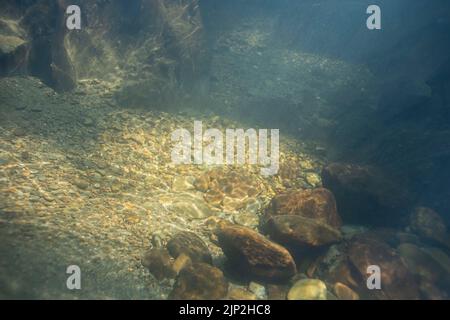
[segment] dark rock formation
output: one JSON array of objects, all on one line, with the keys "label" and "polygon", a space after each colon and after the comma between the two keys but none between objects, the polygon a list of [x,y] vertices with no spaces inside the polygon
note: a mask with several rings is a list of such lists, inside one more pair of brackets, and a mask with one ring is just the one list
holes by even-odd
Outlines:
[{"label": "dark rock formation", "polygon": [[447,228],[445,222],[440,215],[433,210],[429,208],[423,207],[416,207],[410,217],[410,227],[411,231],[417,234],[417,235],[425,240],[430,240],[444,245],[445,246],[450,247],[450,238],[447,232]]},{"label": "dark rock formation", "polygon": [[352,164],[333,163],[325,167],[322,172],[322,181],[324,186],[332,191],[335,196],[338,210],[343,219],[346,224],[358,224],[378,226],[394,226],[401,223],[411,203],[410,197],[406,191],[388,178],[375,168],[368,166],[363,166]]},{"label": "dark rock formation", "polygon": [[64,1],[60,0],[58,1],[42,1],[38,2],[27,9],[21,23],[27,31],[29,42],[28,65],[28,70],[30,74],[39,78],[45,83],[58,91],[69,91],[76,87],[76,73],[65,46],[65,37],[68,31],[65,21],[65,12],[68,5]]}]

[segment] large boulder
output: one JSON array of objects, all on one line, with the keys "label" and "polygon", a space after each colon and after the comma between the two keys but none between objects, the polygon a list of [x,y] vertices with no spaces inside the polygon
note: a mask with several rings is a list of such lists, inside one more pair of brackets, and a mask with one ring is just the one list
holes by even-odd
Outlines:
[{"label": "large boulder", "polygon": [[28,44],[26,40],[26,33],[17,20],[0,18],[0,76],[5,76],[11,74],[25,73],[26,59],[28,49]]},{"label": "large boulder", "polygon": [[316,220],[316,221],[324,223],[336,228],[341,227],[341,219],[338,213],[334,196],[329,190],[322,188],[317,189],[297,190],[278,195],[273,198],[267,212],[268,216],[287,215],[295,215]]},{"label": "large boulder", "polygon": [[40,1],[28,8],[21,22],[29,37],[29,49],[27,57],[28,67],[28,72],[32,75],[41,79],[44,83],[58,91],[70,91],[76,87],[76,72],[68,52],[65,45],[65,40],[68,29],[65,24],[66,20],[65,15],[65,5],[64,1]]},{"label": "large boulder", "polygon": [[169,298],[173,300],[217,300],[222,299],[228,294],[228,284],[221,270],[208,264],[202,263],[195,263],[181,270]]},{"label": "large boulder", "polygon": [[229,224],[221,224],[218,229],[217,234],[219,244],[227,258],[231,268],[250,277],[270,281],[286,280],[292,277],[296,272],[296,265],[290,253],[283,247],[271,241],[262,235],[249,228],[241,226]]},{"label": "large boulder", "polygon": [[271,239],[294,248],[314,248],[329,245],[340,241],[342,237],[340,231],[322,222],[296,215],[282,215],[269,218],[266,229],[269,234]]},{"label": "large boulder", "polygon": [[352,164],[332,163],[324,168],[322,172],[322,178],[323,186],[332,191],[336,199],[338,211],[346,224],[357,224],[379,226],[391,226],[403,223],[403,219],[408,211],[411,203],[411,198],[407,191],[374,167]]}]

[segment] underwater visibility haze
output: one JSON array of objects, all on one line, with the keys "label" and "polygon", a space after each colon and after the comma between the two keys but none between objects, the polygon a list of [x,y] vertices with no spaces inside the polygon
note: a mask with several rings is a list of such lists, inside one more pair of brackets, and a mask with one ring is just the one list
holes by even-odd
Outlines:
[{"label": "underwater visibility haze", "polygon": [[448,300],[450,292],[450,22],[450,1],[437,0],[0,0],[0,299],[339,300]]}]

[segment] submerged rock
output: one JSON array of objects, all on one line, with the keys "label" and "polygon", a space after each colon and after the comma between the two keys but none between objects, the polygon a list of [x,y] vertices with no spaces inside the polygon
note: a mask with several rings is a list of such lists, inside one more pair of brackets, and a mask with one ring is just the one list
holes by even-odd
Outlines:
[{"label": "submerged rock", "polygon": [[415,233],[420,237],[426,240],[430,240],[438,242],[444,244],[450,245],[447,232],[447,228],[445,223],[441,216],[433,210],[429,208],[423,207],[416,207],[410,217],[410,227],[411,231]]},{"label": "submerged rock", "polygon": [[316,279],[304,279],[296,282],[293,286],[289,291],[287,296],[288,300],[327,300],[327,288],[324,282],[320,280]]},{"label": "submerged rock", "polygon": [[225,298],[228,292],[228,284],[221,270],[208,264],[202,263],[196,263],[183,269],[178,276],[173,289],[168,299],[177,300],[217,300]]},{"label": "submerged rock", "polygon": [[333,163],[324,168],[322,172],[322,178],[323,186],[332,191],[336,199],[337,207],[345,223],[350,224],[356,224],[382,226],[392,226],[400,223],[403,216],[408,211],[411,201],[410,197],[405,190],[392,181],[383,174],[373,167],[350,164]]},{"label": "submerged rock", "polygon": [[292,215],[283,215],[270,218],[267,224],[267,231],[271,238],[278,242],[295,247],[304,248],[315,247],[319,247],[332,244],[340,241],[342,237],[340,231],[324,223],[311,219],[300,216]]},{"label": "submerged rock", "polygon": [[267,286],[267,291],[268,299],[271,300],[286,300],[289,287],[285,285],[282,285],[270,284],[268,285]]},{"label": "submerged rock", "polygon": [[248,287],[248,290],[254,294],[257,298],[259,300],[263,300],[267,299],[267,294],[265,286],[261,284],[255,282],[251,282]]},{"label": "submerged rock", "polygon": [[168,241],[167,246],[170,253],[174,258],[178,258],[180,255],[184,254],[190,258],[194,262],[202,262],[210,264],[212,263],[212,258],[208,248],[201,238],[194,233],[185,231],[176,234]]},{"label": "submerged rock", "polygon": [[228,293],[227,299],[232,300],[257,300],[257,296],[253,293],[244,288],[234,287],[230,289]]},{"label": "submerged rock", "polygon": [[285,280],[296,274],[296,265],[290,253],[283,247],[271,241],[262,235],[249,228],[230,224],[223,224],[219,226],[217,233],[219,244],[233,269],[246,274],[251,277],[264,279],[268,281]]},{"label": "submerged rock", "polygon": [[334,292],[336,296],[339,300],[358,300],[360,299],[358,293],[357,293],[353,290],[344,284],[337,282],[334,286]]},{"label": "submerged rock", "polygon": [[315,272],[309,276],[319,277],[330,283],[340,282],[351,288],[357,289],[360,285],[360,276],[351,263],[348,258],[348,249],[347,244],[344,242],[338,244],[332,245],[327,251],[315,264]]},{"label": "submerged rock", "polygon": [[403,259],[408,267],[408,268],[413,274],[425,279],[430,282],[434,282],[444,280],[445,276],[448,274],[448,270],[446,270],[436,261],[433,258],[427,251],[415,245],[411,244],[401,244],[397,249],[400,255]]},{"label": "submerged rock", "polygon": [[177,257],[173,263],[172,268],[175,272],[177,274],[179,274],[181,270],[191,265],[192,263],[192,259],[191,261],[190,257],[183,253]]},{"label": "submerged rock", "polygon": [[176,274],[172,267],[173,261],[166,249],[151,249],[144,254],[142,261],[142,265],[147,268],[154,277],[159,280],[162,280],[166,278],[175,278]]},{"label": "submerged rock", "polygon": [[341,220],[336,208],[336,203],[333,195],[329,190],[322,188],[317,189],[293,191],[279,195],[273,198],[267,213],[271,216],[284,215],[295,215],[316,220],[316,221],[328,224],[333,227],[338,228],[341,226]]},{"label": "submerged rock", "polygon": [[[418,285],[412,274],[408,269],[399,255],[390,247],[386,244],[372,239],[357,237],[350,245],[348,249],[348,256],[350,261],[359,273],[360,277],[359,287],[370,295],[374,295],[379,299],[399,299],[403,300],[417,299],[420,297]],[[368,273],[368,267],[373,265],[378,266],[381,271],[381,278],[382,290],[368,290],[366,284]]]}]

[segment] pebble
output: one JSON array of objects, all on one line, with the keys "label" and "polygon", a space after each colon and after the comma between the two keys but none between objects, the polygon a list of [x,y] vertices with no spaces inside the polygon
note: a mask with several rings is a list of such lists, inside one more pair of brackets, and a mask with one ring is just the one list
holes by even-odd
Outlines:
[{"label": "pebble", "polygon": [[289,291],[287,296],[288,300],[327,300],[327,294],[328,296],[327,288],[324,282],[320,280],[316,279],[304,279],[296,282]]},{"label": "pebble", "polygon": [[230,300],[256,300],[258,299],[256,295],[253,293],[248,291],[247,289],[238,287],[233,287],[229,290],[227,298]]},{"label": "pebble", "polygon": [[263,300],[267,299],[267,295],[265,286],[255,282],[251,282],[248,287],[248,290],[254,294],[257,298],[259,300]]}]

